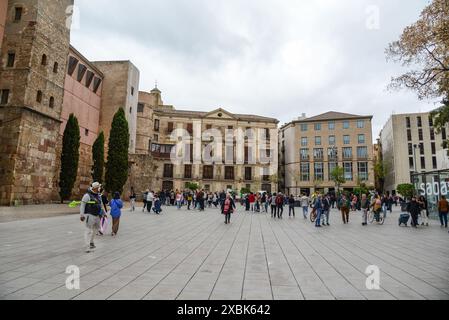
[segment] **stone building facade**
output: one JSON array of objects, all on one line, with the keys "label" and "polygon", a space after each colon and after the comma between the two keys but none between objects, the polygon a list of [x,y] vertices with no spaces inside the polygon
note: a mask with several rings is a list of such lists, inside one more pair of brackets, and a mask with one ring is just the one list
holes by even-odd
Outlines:
[{"label": "stone building facade", "polygon": [[57,184],[58,152],[57,148],[64,91],[65,69],[69,48],[70,30],[67,26],[67,8],[73,4],[73,0],[62,0],[58,1],[48,0],[9,0],[7,5],[5,29],[1,47],[0,78],[0,205],[10,205],[16,203],[38,203],[58,200]]},{"label": "stone building facade", "polygon": [[[278,133],[277,128],[278,120],[254,115],[232,114],[220,108],[210,112],[202,112],[190,110],[179,110],[172,106],[163,104],[160,90],[156,88],[149,93],[140,92],[139,96],[138,115],[137,143],[136,150],[143,155],[153,158],[151,178],[138,181],[133,172],[140,172],[141,165],[134,163],[131,168],[131,177],[134,181],[136,192],[150,188],[154,190],[183,190],[188,182],[195,182],[207,190],[214,191],[230,189],[239,191],[246,187],[253,191],[277,191],[278,147]],[[185,149],[177,145],[182,134],[185,142]],[[268,134],[268,144],[260,143]],[[176,161],[172,158],[174,154],[183,158]],[[204,132],[208,132],[213,138],[208,137]],[[225,136],[230,141],[226,146]],[[199,139],[193,139],[197,134]]]},{"label": "stone building facade", "polygon": [[80,129],[80,154],[77,179],[73,191],[73,197],[80,198],[92,182],[92,178],[91,171],[93,163],[92,156],[92,147],[100,132],[100,117],[104,76],[102,72],[91,63],[79,52],[72,46],[70,48],[64,86],[64,97],[61,118],[62,123],[60,127],[60,132],[61,140],[70,114],[74,114],[77,117]]},{"label": "stone building facade", "polygon": [[124,109],[129,126],[130,138],[130,146],[129,150],[130,154],[134,154],[136,147],[137,115],[137,108],[139,96],[139,89],[140,71],[129,61],[96,61],[91,63],[102,72],[104,76],[103,87],[103,93],[101,105],[100,120],[100,129],[104,132],[106,143],[109,139],[109,134],[113,117],[120,107]]},{"label": "stone building facade", "polygon": [[280,152],[281,164],[280,169],[283,190],[288,193],[298,195],[302,193],[310,194],[315,191],[336,192],[336,185],[332,180],[330,174],[337,165],[343,168],[346,181],[340,188],[350,191],[363,182],[369,187],[374,187],[374,163],[372,129],[372,116],[366,116],[354,115],[337,112],[329,112],[315,117],[308,118],[304,115],[300,118],[281,127],[280,132],[281,154]]}]

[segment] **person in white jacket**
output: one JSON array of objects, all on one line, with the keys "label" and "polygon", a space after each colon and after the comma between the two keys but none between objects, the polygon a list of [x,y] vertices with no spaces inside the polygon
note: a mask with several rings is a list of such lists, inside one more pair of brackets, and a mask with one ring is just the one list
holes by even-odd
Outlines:
[{"label": "person in white jacket", "polygon": [[150,191],[147,196],[147,209],[148,213],[151,213],[152,205],[153,207],[154,197],[154,192],[152,191]]},{"label": "person in white jacket", "polygon": [[301,206],[303,210],[303,214],[305,220],[306,219],[308,218],[308,212],[310,203],[310,199],[304,193],[303,195],[300,199]]}]

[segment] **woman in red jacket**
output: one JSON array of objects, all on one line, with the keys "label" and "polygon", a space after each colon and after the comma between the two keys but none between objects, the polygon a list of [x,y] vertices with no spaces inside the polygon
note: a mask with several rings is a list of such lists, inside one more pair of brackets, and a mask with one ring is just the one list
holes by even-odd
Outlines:
[{"label": "woman in red jacket", "polygon": [[227,194],[226,199],[222,202],[221,207],[221,211],[224,216],[225,214],[225,224],[230,224],[231,216],[236,208],[234,200],[231,198],[230,194]]}]

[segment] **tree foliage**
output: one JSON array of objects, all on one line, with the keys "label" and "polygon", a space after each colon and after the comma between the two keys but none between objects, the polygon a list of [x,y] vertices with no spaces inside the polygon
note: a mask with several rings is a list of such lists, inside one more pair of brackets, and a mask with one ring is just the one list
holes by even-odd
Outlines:
[{"label": "tree foliage", "polygon": [[376,182],[377,180],[382,190],[378,190],[383,192],[383,188],[385,183],[385,178],[388,172],[387,166],[384,161],[380,160],[376,160],[378,161],[374,164],[374,171]]},{"label": "tree foliage", "polygon": [[200,186],[196,183],[190,182],[186,184],[186,189],[193,191],[196,191],[200,189]]},{"label": "tree foliage", "polygon": [[111,128],[108,146],[108,154],[106,167],[105,186],[106,191],[111,192],[116,192],[123,193],[123,187],[127,181],[129,168],[128,165],[129,139],[129,126],[125,116],[125,112],[123,108],[120,108],[115,115],[112,123]]},{"label": "tree foliage", "polygon": [[63,136],[63,141],[61,159],[61,166],[59,186],[60,188],[59,195],[60,193],[61,202],[70,198],[74,185],[76,181],[79,161],[80,132],[78,121],[76,117],[71,113],[66,125]]},{"label": "tree foliage", "polygon": [[404,197],[408,198],[412,197],[415,193],[415,188],[413,184],[399,184],[397,188],[397,192]]},{"label": "tree foliage", "polygon": [[[449,122],[449,94],[442,102],[443,105],[439,108],[432,112],[431,115],[435,129],[436,134],[437,133],[441,133],[442,129],[446,127]],[[444,149],[448,149],[449,144],[449,140],[444,140],[442,146]],[[449,149],[448,151],[448,157],[449,155]]]},{"label": "tree foliage", "polygon": [[344,176],[344,169],[341,167],[338,166],[332,170],[330,176],[331,176],[331,180],[335,183],[336,187],[338,188],[343,184],[347,181],[346,180]]},{"label": "tree foliage", "polygon": [[92,148],[92,156],[93,160],[92,175],[93,181],[96,182],[103,183],[104,165],[104,134],[102,131],[97,138]]},{"label": "tree foliage", "polygon": [[386,51],[387,58],[397,62],[401,62],[404,67],[411,67],[411,70],[397,77],[393,78],[389,88],[408,88],[418,93],[419,99],[441,97],[449,92],[449,5],[447,0],[433,0],[421,13],[419,20],[404,30],[399,40],[390,44]]}]

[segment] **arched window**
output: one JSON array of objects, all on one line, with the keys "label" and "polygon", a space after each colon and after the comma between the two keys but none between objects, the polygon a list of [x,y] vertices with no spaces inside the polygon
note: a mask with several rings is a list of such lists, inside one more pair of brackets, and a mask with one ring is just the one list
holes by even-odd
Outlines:
[{"label": "arched window", "polygon": [[55,101],[54,97],[50,97],[49,102],[49,106],[50,108],[54,108]]},{"label": "arched window", "polygon": [[42,97],[43,95],[42,91],[38,90],[40,91],[37,91],[36,101],[39,103],[43,102],[42,101]]},{"label": "arched window", "polygon": [[41,65],[46,66],[47,64],[47,57],[44,53],[42,56]]},{"label": "arched window", "polygon": [[53,73],[58,73],[58,68],[59,66],[57,62],[55,62],[53,68]]}]

